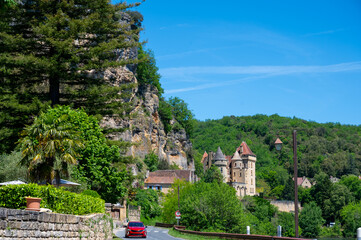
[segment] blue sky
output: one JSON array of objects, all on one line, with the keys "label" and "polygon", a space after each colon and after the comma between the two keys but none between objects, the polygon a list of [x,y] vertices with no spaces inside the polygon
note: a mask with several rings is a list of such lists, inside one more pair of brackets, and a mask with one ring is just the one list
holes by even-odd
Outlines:
[{"label": "blue sky", "polygon": [[232,0],[228,1],[178,0],[166,1],[148,0],[135,9],[144,15],[142,39],[148,41],[146,47],[154,51],[159,71],[162,76],[161,83],[165,91],[165,97],[176,96],[183,99],[199,120],[216,119],[231,115],[238,116],[260,114],[272,115],[276,113],[282,116],[294,117],[320,122],[339,122],[343,124],[361,125],[361,1],[356,0],[324,1],[320,0],[286,1],[248,1]]}]

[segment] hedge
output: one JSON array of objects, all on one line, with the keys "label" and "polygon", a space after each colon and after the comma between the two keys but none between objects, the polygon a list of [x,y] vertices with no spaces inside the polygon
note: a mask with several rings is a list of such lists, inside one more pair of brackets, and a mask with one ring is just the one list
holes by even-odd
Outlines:
[{"label": "hedge", "polygon": [[104,200],[87,195],[77,194],[72,192],[66,191],[61,188],[56,188],[50,184],[46,186],[34,184],[23,184],[21,185],[9,185],[0,187],[0,207],[18,209],[22,209],[26,208],[26,202],[25,197],[37,197],[42,199],[40,207],[50,209],[54,212],[67,214],[80,215],[94,213],[105,213],[105,204]]}]

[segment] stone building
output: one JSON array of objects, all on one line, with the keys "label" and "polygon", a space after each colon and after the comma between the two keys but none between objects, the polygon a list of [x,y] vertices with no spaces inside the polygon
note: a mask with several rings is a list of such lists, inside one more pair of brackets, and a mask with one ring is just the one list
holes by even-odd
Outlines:
[{"label": "stone building", "polygon": [[154,172],[150,172],[146,179],[145,180],[144,185],[144,189],[148,189],[148,188],[156,190],[159,190],[166,194],[167,194],[175,180],[177,179],[182,180],[193,183],[197,181],[198,180],[196,175],[195,175],[193,170],[158,170]]},{"label": "stone building", "polygon": [[213,165],[217,166],[224,178],[224,182],[235,188],[237,192],[237,196],[256,195],[256,181],[255,177],[256,167],[256,156],[251,150],[245,142],[242,142],[240,146],[236,150],[233,156],[225,156],[219,146],[216,153],[210,152],[209,154],[205,152],[202,159],[203,166],[205,170],[209,169]]}]

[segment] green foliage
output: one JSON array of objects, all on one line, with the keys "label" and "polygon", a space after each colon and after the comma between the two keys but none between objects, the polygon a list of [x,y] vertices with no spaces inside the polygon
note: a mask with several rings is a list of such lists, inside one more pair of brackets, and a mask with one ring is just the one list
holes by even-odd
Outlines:
[{"label": "green foliage", "polygon": [[177,164],[173,162],[174,163],[170,164],[169,163],[167,160],[163,159],[164,160],[160,160],[157,167],[158,170],[175,170],[180,169],[178,165]]},{"label": "green foliage", "polygon": [[101,197],[96,191],[88,189],[85,190],[80,194],[90,196],[94,198],[101,198]]},{"label": "green foliage", "polygon": [[293,213],[283,212],[279,212],[277,215],[277,221],[276,225],[278,226],[278,225],[282,226],[282,236],[287,237],[294,237],[295,235],[295,228],[294,215]]},{"label": "green foliage", "polygon": [[40,116],[35,118],[33,124],[25,128],[19,141],[19,145],[22,152],[22,158],[20,163],[28,168],[30,179],[35,182],[46,180],[47,183],[51,184],[53,179],[60,181],[61,174],[67,178],[69,174],[69,165],[73,165],[77,163],[76,157],[77,159],[79,156],[79,152],[84,146],[80,139],[80,134],[71,124],[69,120],[69,115],[65,114],[58,115],[53,114],[53,110],[49,108],[47,112],[40,114]]},{"label": "green foliage", "polygon": [[24,209],[26,206],[26,202],[25,197],[29,196],[42,198],[40,207],[44,208],[48,208],[57,213],[80,215],[92,213],[104,213],[105,209],[105,205],[102,199],[70,192],[66,191],[61,188],[56,188],[50,185],[42,186],[35,184],[25,184],[21,185],[9,185],[0,187],[0,207],[19,209]]},{"label": "green foliage", "polygon": [[158,194],[162,194],[152,189],[138,189],[134,199],[130,204],[137,206],[141,206],[141,216],[146,219],[150,219],[155,218],[161,215],[161,208],[159,204],[159,198]]},{"label": "green foliage", "polygon": [[173,186],[171,191],[166,195],[164,200],[162,217],[165,222],[173,223],[175,222],[174,213],[178,208],[177,186],[180,186],[180,211],[182,215],[181,224],[195,230],[217,229],[219,231],[235,232],[241,223],[243,212],[240,202],[236,196],[234,189],[223,183],[219,184],[217,182],[207,183],[201,181],[194,184],[181,182],[176,182]]},{"label": "green foliage", "polygon": [[156,66],[156,62],[154,57],[154,53],[150,50],[144,50],[142,45],[138,49],[138,58],[140,62],[138,63],[136,72],[136,76],[138,81],[141,86],[147,84],[154,86],[158,91],[158,96],[162,95],[164,91],[160,83],[160,75],[158,72],[158,67]]},{"label": "green foliage", "polygon": [[330,198],[331,196],[332,183],[326,173],[319,173],[315,178],[316,184],[311,188],[311,192],[310,192],[314,199],[314,200],[321,209],[324,209],[325,207],[325,200]]},{"label": "green foliage", "polygon": [[324,200],[324,209],[322,209],[324,218],[330,222],[335,222],[337,218],[338,220],[340,215],[340,210],[345,206],[352,202],[354,200],[352,195],[349,190],[345,185],[335,183],[332,187],[329,191],[330,191],[330,198]]},{"label": "green foliage", "polygon": [[[139,60],[124,56],[128,49],[139,46],[140,17],[136,14],[132,14],[133,20],[129,25],[123,20],[128,9],[138,4],[129,4],[124,3],[112,4],[108,1],[98,0],[80,1],[57,1],[35,0],[12,6],[0,12],[0,36],[1,40],[0,47],[0,151],[12,152],[19,131],[27,124],[31,124],[33,118],[51,102],[53,106],[57,104],[66,105],[72,104],[75,108],[84,107],[89,114],[112,115],[122,116],[130,111],[130,103],[119,99],[128,99],[131,93],[132,84],[124,84],[120,86],[112,83],[113,79],[105,79],[102,73],[106,70],[137,63]],[[8,3],[15,2],[11,0],[2,0]]]},{"label": "green foliage", "polygon": [[154,152],[150,152],[152,153],[147,154],[144,159],[144,162],[147,166],[150,172],[153,172],[157,170],[158,169],[159,159],[157,155]]},{"label": "green foliage", "polygon": [[[44,118],[59,119],[63,119],[67,127],[79,133],[79,137],[85,147],[80,150],[77,163],[79,163],[71,169],[73,177],[83,183],[86,183],[87,187],[98,192],[102,198],[109,202],[115,203],[126,194],[126,188],[129,184],[129,174],[126,170],[125,164],[121,165],[120,164],[123,160],[120,154],[119,147],[108,145],[100,127],[97,119],[88,115],[84,110],[74,110],[67,106],[59,106],[55,108],[49,108],[48,111],[43,114]],[[117,168],[113,166],[116,163],[120,166]]]},{"label": "green foliage", "polygon": [[341,225],[339,221],[336,221],[334,226],[330,227],[322,227],[322,229],[320,235],[323,238],[334,238],[342,236],[342,234]]},{"label": "green foliage", "polygon": [[311,189],[313,188],[304,188],[301,186],[299,186],[298,189],[298,195],[299,201],[300,201],[302,205],[309,203],[312,201],[313,197],[311,194]]},{"label": "green foliage", "polygon": [[341,211],[341,220],[342,226],[344,230],[343,233],[345,237],[356,237],[357,227],[358,229],[361,225],[361,202],[357,203],[352,203],[344,207]]},{"label": "green foliage", "polygon": [[15,0],[0,0],[0,11],[6,10],[8,8],[16,5],[17,3],[17,1]]},{"label": "green foliage", "polygon": [[309,238],[312,237],[316,237],[320,235],[322,225],[325,221],[322,217],[322,213],[321,209],[317,206],[315,202],[312,202],[306,205],[305,205],[300,214],[299,219],[299,225],[302,230],[302,236]]},{"label": "green foliage", "polygon": [[192,112],[188,108],[188,104],[184,102],[185,101],[177,97],[172,97],[167,101],[170,106],[171,106],[172,110],[172,113],[174,117],[181,126],[185,129],[186,133],[190,136],[192,136],[194,127],[194,116]]},{"label": "green foliage", "polygon": [[162,122],[164,126],[164,129],[166,133],[170,132],[172,130],[172,126],[170,123],[170,122],[173,118],[172,108],[170,104],[166,101],[165,101],[163,97],[160,97],[159,102],[159,107],[158,111]]},{"label": "green foliage", "polygon": [[0,182],[11,181],[19,179],[23,181],[28,179],[27,178],[27,168],[24,166],[19,165],[19,163],[21,159],[21,152],[13,152],[10,154],[4,154],[0,155]]},{"label": "green foliage", "polygon": [[[285,169],[288,174],[293,174],[293,164],[292,131],[297,129],[299,176],[305,176],[312,178],[323,170],[329,177],[330,175],[340,178],[344,175],[354,171],[361,169],[361,130],[361,126],[342,125],[337,123],[330,123],[322,124],[295,118],[281,117],[277,115],[266,116],[266,115],[242,116],[241,117],[229,116],[224,117],[218,120],[197,121],[194,126],[194,133],[191,139],[194,147],[198,152],[211,151],[215,151],[219,145],[225,155],[232,155],[242,141],[246,141],[249,146],[257,156],[257,181],[264,179],[268,183],[272,190],[275,186],[284,185],[286,190],[288,188],[283,180],[280,181],[267,177],[269,170],[278,168]],[[277,137],[280,137],[284,144],[281,152],[275,151],[274,142]]]},{"label": "green foliage", "polygon": [[208,169],[206,171],[203,178],[204,182],[209,183],[215,182],[220,183],[222,183],[224,178],[219,169],[219,168],[213,165],[210,165],[212,166]]},{"label": "green foliage", "polygon": [[357,176],[353,175],[346,175],[348,176],[343,176],[341,180],[340,179],[340,184],[342,184],[346,186],[350,191],[353,195],[356,201],[360,201],[361,199],[361,182],[359,178]]}]

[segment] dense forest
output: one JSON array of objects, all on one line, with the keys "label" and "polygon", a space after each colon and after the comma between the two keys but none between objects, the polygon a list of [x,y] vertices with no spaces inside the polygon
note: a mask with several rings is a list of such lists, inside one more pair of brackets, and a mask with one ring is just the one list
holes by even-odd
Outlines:
[{"label": "dense forest", "polygon": [[[297,118],[292,118],[282,117],[276,114],[271,116],[261,115],[237,117],[233,116],[228,116],[218,120],[213,120],[199,121],[195,122],[194,131],[192,140],[194,148],[201,154],[205,151],[216,151],[217,147],[220,146],[225,155],[232,155],[241,142],[245,141],[257,156],[257,179],[259,187],[264,187],[263,180],[272,188],[286,183],[285,182],[293,172],[293,152],[292,131],[297,129],[297,151],[299,171],[297,175],[312,178],[319,173],[323,172],[330,176],[341,178],[342,176],[350,174],[359,175],[361,167],[361,126],[343,125],[336,123],[328,123],[322,124],[311,121],[307,121]],[[283,141],[283,147],[280,152],[276,151],[274,143],[278,136]]]}]

